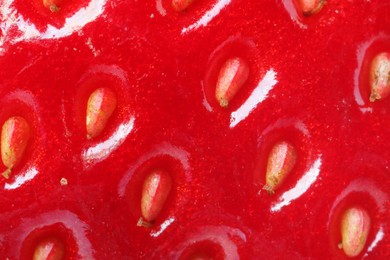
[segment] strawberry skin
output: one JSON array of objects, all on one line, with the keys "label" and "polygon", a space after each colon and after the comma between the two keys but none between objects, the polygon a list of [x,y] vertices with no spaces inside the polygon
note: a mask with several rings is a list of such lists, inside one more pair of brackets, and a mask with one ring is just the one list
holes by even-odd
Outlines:
[{"label": "strawberry skin", "polygon": [[[13,171],[9,179],[0,179],[0,259],[32,259],[37,246],[49,236],[63,243],[63,259],[175,259],[197,257],[213,259],[349,259],[338,246],[342,240],[341,224],[344,212],[351,207],[364,208],[370,218],[370,229],[358,258],[385,259],[390,255],[390,177],[390,98],[386,97],[370,103],[370,63],[378,53],[390,53],[390,6],[388,1],[327,1],[319,11],[309,16],[302,15],[298,1],[193,1],[187,9],[177,12],[170,1],[63,1],[60,11],[52,13],[39,1],[14,0],[0,2],[0,123],[15,115],[25,118],[31,129],[29,141],[20,163]],[[162,169],[170,174],[173,186],[152,226],[148,228],[136,226],[141,215],[142,192],[145,179],[153,169]],[[295,145],[297,156],[293,171],[272,196],[259,191],[265,185],[267,160],[273,145],[282,139]],[[249,67],[247,79],[226,108],[221,108],[215,96],[220,67],[231,57],[241,57]],[[90,139],[86,138],[86,113],[89,96],[103,86],[116,93],[116,107],[100,134]]]}]

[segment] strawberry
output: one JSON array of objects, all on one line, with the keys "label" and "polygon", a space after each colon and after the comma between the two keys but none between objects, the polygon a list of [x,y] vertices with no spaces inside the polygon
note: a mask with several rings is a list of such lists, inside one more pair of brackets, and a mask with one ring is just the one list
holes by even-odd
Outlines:
[{"label": "strawberry", "polygon": [[336,1],[296,0],[271,1],[207,0],[108,1],[104,0],[44,1],[5,0],[0,3],[0,113],[2,160],[0,171],[10,173],[0,179],[0,259],[347,259],[351,258],[386,259],[390,256],[390,109],[388,55],[390,51],[390,5],[387,0],[369,1]]}]

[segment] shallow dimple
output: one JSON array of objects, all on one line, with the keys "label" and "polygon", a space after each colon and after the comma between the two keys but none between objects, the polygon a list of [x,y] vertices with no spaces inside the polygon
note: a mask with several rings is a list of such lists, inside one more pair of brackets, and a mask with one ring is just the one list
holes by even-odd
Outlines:
[{"label": "shallow dimple", "polygon": [[[32,23],[29,18],[22,15],[16,10],[13,4],[16,1],[9,0],[7,1],[3,1],[0,7],[0,14],[3,18],[2,26],[3,25],[2,32],[5,34],[0,39],[0,53],[4,52],[8,46],[5,45],[10,44],[15,44],[22,41],[27,41],[33,39],[56,39],[68,36],[79,30],[84,26],[98,18],[103,13],[107,0],[91,0],[87,6],[80,9],[69,17],[67,17],[64,24],[59,29],[51,25],[49,26],[45,25],[45,31],[40,31],[35,24]],[[17,34],[14,33],[15,25],[19,33]]]},{"label": "shallow dimple", "polygon": [[[234,228],[227,226],[211,226],[213,225],[207,226],[200,226],[195,230],[191,232],[187,232],[186,238],[169,253],[170,257],[177,259],[186,254],[189,253],[195,254],[199,252],[204,250],[209,253],[218,255],[222,259],[231,260],[240,259],[240,258],[236,242],[237,243],[246,242],[247,239],[245,234],[239,229]],[[201,247],[197,248],[197,245]]]},{"label": "shallow dimple", "polygon": [[34,238],[38,238],[43,239],[49,236],[61,237],[62,243],[72,243],[70,244],[64,244],[66,248],[70,248],[75,251],[69,252],[68,256],[72,258],[80,257],[84,259],[93,259],[93,250],[91,242],[88,239],[86,235],[86,230],[89,230],[89,226],[85,223],[75,214],[67,210],[56,210],[40,214],[32,218],[23,218],[23,222],[18,226],[14,228],[8,238],[11,245],[12,243],[12,249],[9,253],[9,257],[13,259],[19,259],[21,252],[23,256],[28,252],[34,252],[31,248],[36,243],[32,243],[31,239],[36,242]]}]

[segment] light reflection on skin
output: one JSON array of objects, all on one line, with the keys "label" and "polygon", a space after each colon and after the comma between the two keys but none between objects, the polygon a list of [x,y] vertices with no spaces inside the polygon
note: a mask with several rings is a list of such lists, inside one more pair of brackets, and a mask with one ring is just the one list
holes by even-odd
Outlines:
[{"label": "light reflection on skin", "polygon": [[[66,18],[65,24],[61,28],[57,28],[49,24],[45,32],[40,32],[29,20],[25,18],[17,11],[13,5],[14,0],[4,0],[0,6],[0,17],[2,17],[1,29],[4,36],[0,38],[0,53],[4,51],[4,44],[7,42],[14,44],[18,42],[34,39],[50,39],[66,37],[98,18],[104,11],[107,0],[91,0],[87,6],[77,11],[73,16]],[[14,34],[15,27],[17,28],[18,34]]]},{"label": "light reflection on skin", "polygon": [[203,95],[203,101],[202,103],[204,107],[205,107],[208,112],[212,112],[213,110],[211,106],[207,100],[204,87],[204,82],[202,81],[201,83]]},{"label": "light reflection on skin", "polygon": [[300,17],[297,11],[297,9],[294,4],[292,0],[282,0],[282,2],[286,10],[290,16],[291,20],[298,24],[301,29],[307,29],[307,26],[302,23],[300,19]]},{"label": "light reflection on skin", "polygon": [[310,168],[302,177],[293,188],[285,192],[280,196],[279,201],[279,202],[275,204],[271,207],[271,211],[273,212],[280,211],[284,206],[288,206],[292,201],[297,199],[303,195],[315,182],[318,178],[320,171],[322,161],[321,160],[321,156],[319,156],[314,162]]},{"label": "light reflection on skin", "polygon": [[18,188],[27,182],[31,180],[38,174],[38,170],[34,167],[32,168],[28,168],[26,171],[22,172],[18,172],[16,177],[14,181],[11,183],[5,183],[4,188],[4,189],[8,190],[12,190]]},{"label": "light reflection on skin", "polygon": [[162,4],[162,0],[156,0],[156,8],[158,12],[161,16],[165,16],[166,14],[167,13]]},{"label": "light reflection on skin", "polygon": [[[82,259],[93,259],[93,251],[92,246],[90,242],[87,238],[86,233],[89,229],[89,227],[86,223],[82,221],[73,213],[67,210],[57,210],[49,212],[40,215],[34,218],[23,218],[20,225],[12,231],[12,235],[7,239],[11,240],[15,240],[13,244],[15,247],[15,254],[18,254],[21,250],[22,243],[25,238],[34,230],[43,228],[46,226],[55,225],[53,224],[61,223],[67,227],[72,233],[77,244],[78,250],[78,256]],[[17,259],[20,257],[16,255],[10,258]]]},{"label": "light reflection on skin", "polygon": [[169,259],[178,259],[188,247],[200,242],[205,241],[210,241],[219,245],[222,249],[226,260],[233,260],[240,259],[237,247],[234,240],[239,239],[245,243],[247,239],[244,233],[239,229],[226,226],[203,226],[199,228],[194,232],[187,237],[184,242],[178,245],[176,249],[171,252]]},{"label": "light reflection on skin", "polygon": [[185,174],[186,181],[190,182],[192,179],[191,170],[190,172],[189,156],[188,152],[167,142],[165,142],[158,145],[151,151],[145,154],[137,160],[134,164],[124,175],[122,179],[119,184],[118,192],[119,196],[124,197],[127,185],[135,172],[142,164],[155,157],[160,156],[168,155],[175,159],[179,160],[184,170]]},{"label": "light reflection on skin", "polygon": [[198,20],[194,23],[182,29],[181,34],[183,35],[190,32],[191,31],[196,30],[201,27],[207,26],[209,22],[210,22],[226,7],[231,3],[231,0],[220,0],[214,5],[213,5],[211,9],[205,12],[203,16]]},{"label": "light reflection on skin", "polygon": [[160,225],[160,230],[156,231],[153,231],[149,234],[153,237],[157,237],[161,235],[175,220],[175,218],[174,217],[170,217]]},{"label": "light reflection on skin", "polygon": [[381,226],[378,231],[376,235],[374,240],[373,241],[369,246],[366,253],[363,257],[364,258],[368,256],[370,252],[372,252],[379,242],[384,238],[384,234],[383,227]]},{"label": "light reflection on skin", "polygon": [[4,98],[5,101],[10,103],[14,101],[15,100],[20,101],[24,103],[33,109],[34,113],[40,115],[41,108],[40,110],[39,104],[32,93],[31,92],[18,89],[14,91],[13,91],[6,96]]},{"label": "light reflection on skin", "polygon": [[290,127],[290,126],[295,128],[299,131],[305,136],[309,138],[310,138],[310,134],[306,126],[302,121],[292,118],[286,118],[282,119],[279,119],[273,124],[269,126],[261,133],[260,138],[258,141],[260,145],[261,141],[261,138],[268,134],[269,133],[277,129],[282,128]]},{"label": "light reflection on skin", "polygon": [[230,128],[234,128],[234,127],[248,116],[260,103],[266,99],[269,92],[277,83],[276,77],[276,73],[273,69],[269,69],[263,79],[260,81],[247,100],[235,111],[231,113],[230,124]]},{"label": "light reflection on skin", "polygon": [[101,161],[105,159],[123,143],[127,137],[133,130],[135,118],[133,117],[127,122],[119,125],[113,134],[106,140],[84,150],[82,156],[84,162],[84,166],[87,167],[91,165]]},{"label": "light reflection on skin", "polygon": [[256,48],[256,44],[251,38],[243,37],[240,32],[238,34],[230,36],[223,42],[215,48],[212,53],[211,53],[208,61],[210,62],[212,60],[216,57],[218,53],[228,46],[232,44],[237,43],[242,44],[251,49],[255,49]]},{"label": "light reflection on skin", "polygon": [[115,65],[95,65],[88,70],[80,81],[82,82],[83,81],[87,79],[96,74],[107,74],[113,76],[114,76],[121,81],[123,85],[127,86],[129,85],[129,81],[127,77],[126,72],[121,68]]}]

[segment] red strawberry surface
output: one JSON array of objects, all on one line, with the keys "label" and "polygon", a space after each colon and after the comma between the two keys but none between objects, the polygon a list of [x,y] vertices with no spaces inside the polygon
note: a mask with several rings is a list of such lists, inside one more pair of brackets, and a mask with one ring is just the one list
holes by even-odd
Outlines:
[{"label": "red strawberry surface", "polygon": [[[349,259],[341,227],[344,212],[351,208],[364,210],[360,216],[367,231],[356,257],[370,259],[388,259],[390,255],[390,96],[370,101],[370,65],[376,54],[390,52],[390,2],[386,0],[329,1],[316,12],[303,14],[299,1],[193,0],[183,11],[174,9],[170,0],[140,1],[108,0],[87,0],[53,1],[55,9],[48,8],[39,0],[1,0],[0,5],[0,126],[12,117],[22,117],[29,123],[29,133],[20,135],[28,141],[21,159],[14,166],[3,162],[0,171],[11,171],[9,178],[0,179],[0,259],[137,259]],[[240,85],[226,107],[221,107],[214,94],[226,60],[237,57],[245,62],[245,79],[233,81]],[[275,143],[286,142],[295,149],[286,153],[288,165],[282,165],[283,177],[270,193],[265,190],[267,165]],[[116,95],[102,102],[114,112],[107,114],[106,108],[94,110],[99,99],[91,99],[91,93],[100,88],[110,89]],[[87,139],[86,120],[90,115],[104,128],[100,134]],[[155,219],[145,218],[144,208],[153,207]],[[11,148],[22,150],[16,141],[10,140]],[[45,256],[42,244],[54,248]]]}]

